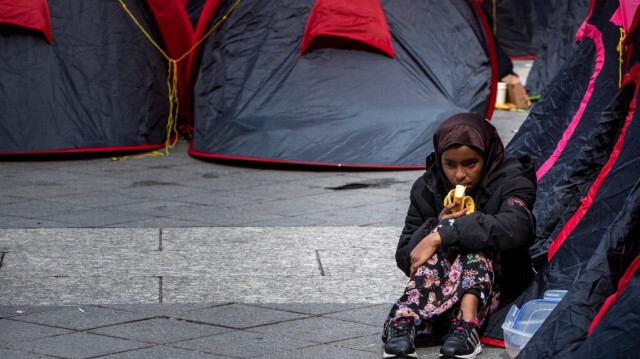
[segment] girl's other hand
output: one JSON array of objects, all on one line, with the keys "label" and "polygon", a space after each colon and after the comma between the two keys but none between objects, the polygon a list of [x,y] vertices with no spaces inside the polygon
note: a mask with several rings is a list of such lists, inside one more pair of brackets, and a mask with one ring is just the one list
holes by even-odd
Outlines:
[{"label": "girl's other hand", "polygon": [[422,240],[412,251],[410,255],[411,260],[410,277],[414,275],[418,268],[429,260],[437,250],[441,243],[440,233],[434,232],[426,236]]}]

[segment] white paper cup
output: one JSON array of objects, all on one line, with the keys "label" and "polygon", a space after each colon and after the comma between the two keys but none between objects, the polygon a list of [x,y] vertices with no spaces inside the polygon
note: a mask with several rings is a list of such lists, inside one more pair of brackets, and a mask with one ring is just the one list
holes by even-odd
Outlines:
[{"label": "white paper cup", "polygon": [[503,82],[498,82],[497,85],[496,105],[501,104],[505,104],[507,91],[507,84]]}]

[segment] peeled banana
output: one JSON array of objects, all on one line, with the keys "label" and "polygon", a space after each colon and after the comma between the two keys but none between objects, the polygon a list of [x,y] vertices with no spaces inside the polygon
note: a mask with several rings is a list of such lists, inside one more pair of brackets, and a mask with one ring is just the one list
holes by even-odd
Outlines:
[{"label": "peeled banana", "polygon": [[469,214],[475,211],[475,204],[473,200],[470,196],[465,196],[466,187],[461,185],[456,185],[455,189],[452,189],[447,195],[444,200],[444,207],[453,202],[459,203],[452,210],[452,212],[456,212],[461,210],[467,207],[467,212],[464,214]]}]

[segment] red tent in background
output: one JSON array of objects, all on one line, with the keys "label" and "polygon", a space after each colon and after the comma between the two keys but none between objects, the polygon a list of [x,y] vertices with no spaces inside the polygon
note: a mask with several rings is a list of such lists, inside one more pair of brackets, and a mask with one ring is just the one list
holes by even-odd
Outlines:
[{"label": "red tent in background", "polygon": [[393,58],[394,56],[391,38],[383,11],[378,0],[357,1],[347,2],[339,0],[317,0],[312,10],[306,25],[300,52],[302,56],[309,47],[313,48],[326,46],[347,47],[352,48],[360,43],[377,49]]},{"label": "red tent in background", "polygon": [[48,4],[46,0],[14,1],[2,0],[0,3],[0,24],[14,26],[20,28],[30,29],[41,33],[50,44],[52,40],[51,29]]}]

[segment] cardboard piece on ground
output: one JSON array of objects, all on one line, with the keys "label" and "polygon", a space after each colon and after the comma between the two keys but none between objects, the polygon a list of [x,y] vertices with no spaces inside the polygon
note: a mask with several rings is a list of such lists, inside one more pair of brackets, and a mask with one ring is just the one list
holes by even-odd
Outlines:
[{"label": "cardboard piece on ground", "polygon": [[511,74],[502,78],[501,81],[507,83],[507,101],[516,105],[517,108],[522,109],[526,109],[531,106],[531,102],[523,84],[517,76]]},{"label": "cardboard piece on ground", "polygon": [[514,112],[518,110],[518,109],[515,104],[511,103],[506,103],[502,104],[496,104],[495,107],[496,110],[505,110]]}]

